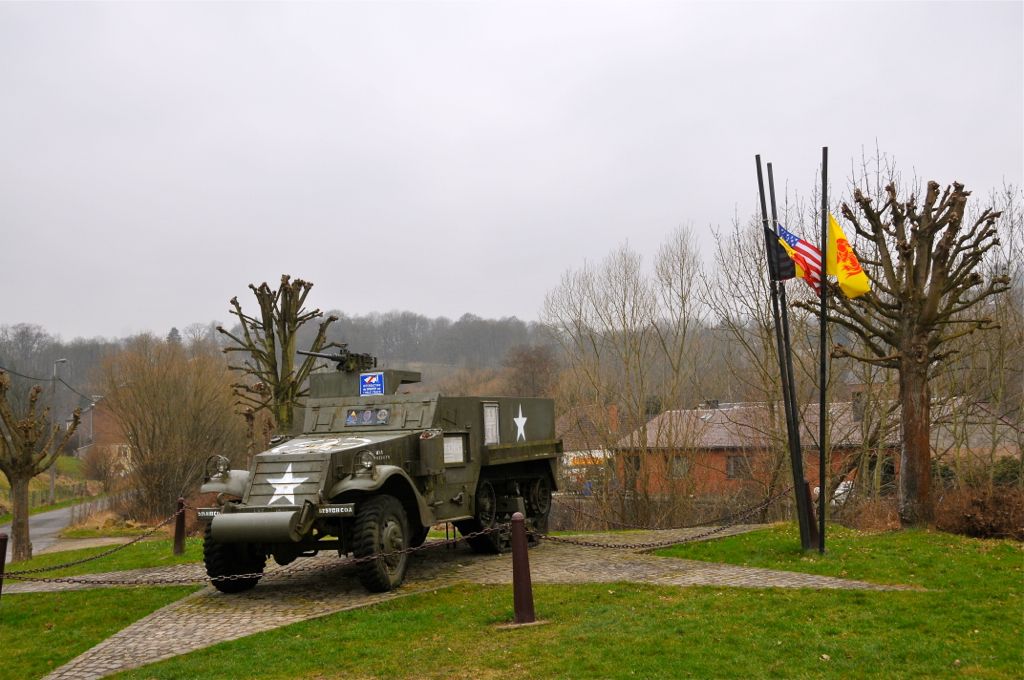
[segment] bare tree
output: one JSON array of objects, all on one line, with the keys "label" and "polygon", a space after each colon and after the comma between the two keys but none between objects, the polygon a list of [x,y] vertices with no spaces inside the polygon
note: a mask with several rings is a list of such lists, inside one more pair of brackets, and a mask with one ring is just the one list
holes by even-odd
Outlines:
[{"label": "bare tree", "polygon": [[[861,262],[874,290],[851,300],[840,294],[835,284],[825,286],[830,299],[829,320],[855,335],[867,351],[861,354],[843,345],[835,345],[833,354],[898,370],[903,439],[899,478],[899,504],[901,520],[908,525],[930,524],[933,516],[930,445],[930,371],[956,350],[949,347],[955,339],[995,326],[991,319],[981,314],[983,300],[1009,290],[1009,277],[1004,274],[982,276],[982,265],[998,241],[1001,212],[991,205],[972,215],[967,214],[968,191],[958,182],[942,191],[937,183],[929,182],[921,203],[915,191],[904,198],[894,177],[873,197],[868,186],[854,188],[853,208],[844,202],[841,213],[865,245]],[[1003,228],[1021,228],[1003,224]]]},{"label": "bare tree", "polygon": [[528,397],[552,397],[557,386],[558,370],[557,357],[551,347],[545,345],[527,346],[512,347],[502,363],[507,372],[506,381],[507,394],[511,396]]},{"label": "bare tree", "polygon": [[104,359],[99,370],[98,381],[104,394],[103,403],[113,416],[130,447],[127,461],[123,461],[127,470],[127,485],[132,491],[127,497],[127,513],[141,520],[159,518],[171,511],[176,498],[194,493],[202,479],[206,459],[212,455],[223,455],[236,464],[245,460],[245,422],[235,412],[231,373],[216,345],[207,339],[193,338],[179,342],[169,342],[150,335],[141,335],[128,340],[123,350]]},{"label": "bare tree", "polygon": [[[311,319],[324,317],[318,308],[308,312],[302,307],[313,284],[299,279],[292,281],[288,275],[283,275],[278,290],[272,290],[265,281],[259,287],[248,285],[256,297],[260,308],[259,317],[244,314],[237,297],[231,299],[232,314],[238,317],[241,327],[237,334],[218,326],[217,330],[235,342],[235,346],[226,347],[223,352],[241,352],[245,358],[242,365],[230,367],[251,377],[252,381],[233,384],[239,404],[256,411],[269,408],[273,415],[277,431],[288,435],[294,427],[294,409],[300,399],[306,395],[303,385],[318,359],[306,356],[296,370],[295,361],[299,329]],[[309,350],[315,352],[340,344],[326,342],[326,330],[338,317],[331,315],[321,322]]]},{"label": "bare tree", "polygon": [[10,377],[0,369],[0,421],[2,428],[0,439],[0,469],[6,476],[11,486],[13,519],[12,526],[13,541],[12,558],[14,562],[32,558],[32,548],[29,531],[28,485],[33,477],[49,469],[56,461],[79,423],[80,409],[75,409],[67,429],[61,434],[60,424],[50,422],[50,408],[44,408],[40,414],[38,400],[43,390],[38,384],[31,389],[24,413],[16,415],[8,398],[10,387]]},{"label": "bare tree", "polygon": [[672,493],[689,483],[682,476],[667,478],[666,467],[680,458],[677,471],[681,471],[690,451],[686,432],[660,430],[656,456],[648,439],[647,422],[666,409],[678,408],[692,398],[701,354],[694,341],[701,319],[693,294],[701,274],[699,257],[690,231],[681,227],[659,251],[651,274],[645,271],[641,257],[624,244],[599,263],[564,273],[561,284],[547,294],[542,316],[566,362],[558,394],[560,408],[579,423],[593,421],[597,414],[615,413],[615,427],[579,427],[590,432],[584,448],[616,456],[606,464],[599,497],[609,510],[628,521],[655,522],[672,510],[673,500],[686,496]]}]

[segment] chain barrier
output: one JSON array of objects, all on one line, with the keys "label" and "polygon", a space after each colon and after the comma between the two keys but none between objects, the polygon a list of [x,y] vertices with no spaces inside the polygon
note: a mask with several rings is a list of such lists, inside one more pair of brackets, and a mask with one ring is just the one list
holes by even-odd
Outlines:
[{"label": "chain barrier", "polygon": [[[285,567],[267,572],[257,572],[219,576],[137,579],[96,579],[69,577],[30,577],[21,575],[44,570],[27,570],[3,575],[7,579],[34,582],[103,585],[164,585],[252,579],[288,575],[340,566],[355,565],[376,560],[408,554],[456,543],[489,534],[496,531],[510,530],[510,522],[486,529],[450,539],[425,543],[420,546],[358,558],[341,559],[319,564]],[[78,564],[82,561],[69,564]]]},{"label": "chain barrier", "polygon": [[[608,519],[588,513],[556,498],[551,498],[555,503],[570,510],[575,513],[594,520],[627,528],[641,530],[664,531],[693,528],[727,521],[748,512],[747,510],[740,510],[732,514],[712,520],[699,522],[672,527],[665,527],[638,525]],[[777,496],[773,497],[773,500],[784,495],[794,488],[791,486]]]},{"label": "chain barrier", "polygon": [[[32,582],[101,585],[167,585],[250,579],[270,578],[341,566],[349,566],[445,546],[501,531],[510,529],[511,524],[507,523],[454,538],[425,543],[420,546],[358,558],[341,559],[313,565],[301,565],[257,572],[209,577],[150,578],[122,579],[94,579],[78,577],[32,577],[26,575],[76,566],[114,553],[138,542],[154,533],[187,509],[195,509],[186,505],[151,530],[129,542],[94,556],[61,565],[4,573],[4,579]],[[794,487],[790,487],[744,512],[728,516],[718,521],[729,520],[726,524],[686,538],[652,543],[618,544],[571,540],[527,530],[528,535],[540,540],[579,546],[613,549],[642,549],[662,547],[699,540],[722,532],[766,508],[787,494]],[[617,522],[613,523],[636,528],[647,528]],[[693,526],[684,526],[677,529],[693,528]]]},{"label": "chain barrier", "polygon": [[149,531],[126,543],[117,546],[111,549],[93,556],[88,557],[68,563],[52,566],[4,573],[4,578],[14,578],[20,575],[52,571],[67,568],[95,560],[109,555],[115,553],[139,542],[155,533],[164,526],[175,519],[187,509],[194,509],[186,504],[180,510],[175,512]]},{"label": "chain barrier", "polygon": [[584,547],[592,547],[614,549],[644,549],[662,547],[700,540],[724,531],[766,508],[786,495],[794,487],[790,487],[785,490],[751,508],[742,515],[736,516],[724,525],[686,538],[660,542],[627,544],[604,543],[589,541],[576,541],[533,532],[526,532],[530,535],[542,540]]}]

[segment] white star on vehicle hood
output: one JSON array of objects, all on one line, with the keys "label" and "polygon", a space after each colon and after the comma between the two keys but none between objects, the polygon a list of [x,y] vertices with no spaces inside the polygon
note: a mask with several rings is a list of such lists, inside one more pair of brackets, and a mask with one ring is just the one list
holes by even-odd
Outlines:
[{"label": "white star on vehicle hood", "polygon": [[527,421],[527,418],[523,416],[521,404],[519,406],[519,416],[513,419],[518,429],[517,437],[516,441],[522,440],[526,442],[525,431],[525,425]]},{"label": "white star on vehicle hood", "polygon": [[298,478],[292,475],[292,464],[289,463],[287,469],[282,477],[274,479],[268,478],[266,481],[274,487],[274,494],[268,503],[269,506],[279,499],[285,499],[290,504],[295,505],[294,495],[296,487],[310,478]]}]

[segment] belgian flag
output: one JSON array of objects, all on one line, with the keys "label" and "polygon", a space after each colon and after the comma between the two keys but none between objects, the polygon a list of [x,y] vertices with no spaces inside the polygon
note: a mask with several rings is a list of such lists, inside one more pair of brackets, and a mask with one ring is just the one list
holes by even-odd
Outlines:
[{"label": "belgian flag", "polygon": [[796,277],[796,269],[795,264],[780,241],[778,235],[773,231],[765,226],[765,236],[767,240],[769,256],[768,259],[770,278],[776,281],[785,281]]}]

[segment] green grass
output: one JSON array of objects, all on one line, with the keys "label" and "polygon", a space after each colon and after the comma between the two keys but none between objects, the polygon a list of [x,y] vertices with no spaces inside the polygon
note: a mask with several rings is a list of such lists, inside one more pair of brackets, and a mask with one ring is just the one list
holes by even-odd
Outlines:
[{"label": "green grass", "polygon": [[[54,510],[60,509],[71,506],[73,504],[94,500],[106,496],[106,494],[100,494],[95,496],[83,498],[69,499],[50,505],[34,507],[29,510],[29,516]],[[5,524],[12,521],[13,517],[11,513],[0,515],[0,524]]]},{"label": "green grass", "polygon": [[163,587],[159,588],[110,589],[15,595],[5,594],[0,601],[0,638],[3,642],[3,660],[0,664],[0,676],[7,680],[34,680],[43,676],[140,618],[196,590],[192,587]]},{"label": "green grass", "polygon": [[55,463],[58,474],[67,477],[78,480],[85,480],[85,464],[83,460],[68,456],[60,456]]},{"label": "green grass", "polygon": [[[67,576],[163,566],[202,561],[202,538],[186,539],[186,549],[184,554],[176,557],[172,555],[172,539],[164,539],[137,543],[111,555],[74,567],[46,572],[37,576]],[[8,564],[6,569],[10,572],[62,564],[104,552],[115,546],[103,546],[39,555],[28,561]]]},{"label": "green grass", "polygon": [[568,586],[537,585],[535,594],[538,617],[550,620],[549,625],[509,631],[496,630],[513,616],[510,586],[459,586],[297,624],[221,644],[116,676],[126,679],[233,678],[680,678],[1020,678],[1023,666],[1021,545],[1003,541],[983,541],[923,531],[871,536],[836,530],[830,541],[837,552],[819,560],[791,554],[796,538],[792,527],[776,527],[765,531],[677,549],[692,559],[694,551],[726,561],[898,583],[916,583],[933,591],[887,592],[649,586],[626,583]]},{"label": "green grass", "polygon": [[939,589],[974,589],[987,587],[988,571],[1009,570],[1016,578],[1005,584],[1021,593],[1023,544],[1006,540],[982,540],[923,530],[911,530],[870,535],[837,526],[828,527],[826,537],[827,554],[801,552],[797,527],[789,523],[775,525],[767,529],[718,540],[691,543],[656,551],[656,555],[851,578],[886,584],[900,584]]},{"label": "green grass", "polygon": [[132,528],[112,526],[114,527],[105,527],[98,529],[82,529],[66,528],[60,532],[60,537],[66,539],[79,539],[102,538],[114,537],[119,538],[132,538],[144,534],[152,529],[152,527],[136,527]]}]

